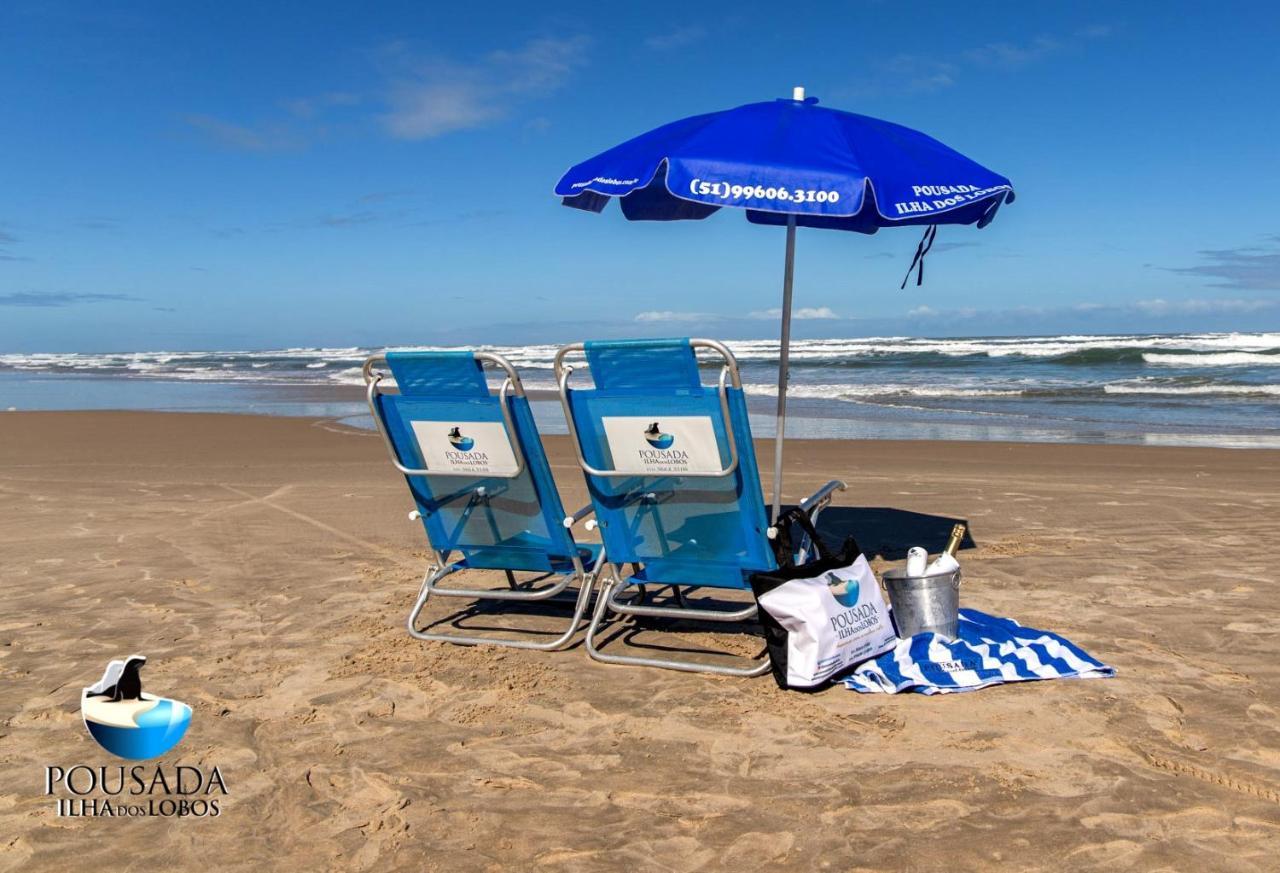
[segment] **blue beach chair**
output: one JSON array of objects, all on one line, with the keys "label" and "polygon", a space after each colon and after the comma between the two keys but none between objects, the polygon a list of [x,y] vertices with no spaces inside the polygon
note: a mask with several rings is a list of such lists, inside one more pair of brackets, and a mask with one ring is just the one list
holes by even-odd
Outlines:
[{"label": "blue beach chair", "polygon": [[[416,507],[409,517],[421,519],[434,554],[407,622],[409,633],[418,639],[467,644],[489,644],[528,649],[554,650],[566,646],[579,628],[602,564],[602,551],[596,546],[575,543],[570,528],[591,514],[590,505],[566,517],[521,381],[511,364],[499,355],[485,352],[392,352],[366,360],[363,368],[370,410],[396,468],[404,474]],[[546,601],[564,592],[576,584],[576,596],[569,628],[553,640],[514,639],[478,633],[465,635],[418,630],[416,620],[432,595],[510,602]],[[505,571],[507,589],[441,588],[441,579],[463,570]],[[482,366],[488,362],[506,375],[496,395],[491,392]],[[392,393],[383,384],[388,369],[399,391]],[[516,572],[539,573],[536,579],[517,583]]]},{"label": "blue beach chair", "polygon": [[[740,667],[683,660],[601,652],[595,640],[609,614],[736,622],[754,619],[755,603],[706,608],[686,607],[684,595],[695,589],[748,592],[751,572],[776,568],[745,402],[736,361],[724,344],[703,338],[579,343],[560,349],[554,368],[571,435],[585,476],[606,551],[607,576],[587,631],[586,649],[598,661],[740,676],[759,676],[770,669],[767,659]],[[702,348],[722,359],[717,385],[702,385],[696,353]],[[594,387],[569,388],[572,369],[565,356],[584,353]],[[834,480],[800,505],[813,516],[845,484]],[[670,603],[656,604],[647,597],[646,586],[671,588]],[[629,564],[633,572],[624,579],[623,568]]]}]

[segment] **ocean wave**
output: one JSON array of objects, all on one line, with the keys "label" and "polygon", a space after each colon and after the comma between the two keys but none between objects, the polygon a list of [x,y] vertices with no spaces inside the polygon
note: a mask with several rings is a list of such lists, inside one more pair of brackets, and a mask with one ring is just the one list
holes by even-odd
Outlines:
[{"label": "ocean wave", "polygon": [[[1272,395],[1271,387],[1209,380],[1213,367],[1280,366],[1280,333],[1212,334],[932,338],[896,336],[796,340],[792,347],[793,397],[891,403],[897,398],[967,398],[1086,399],[1125,394]],[[363,360],[380,350],[356,346],[254,350],[0,354],[0,370],[155,380],[242,383],[258,385],[360,385]],[[739,360],[752,395],[771,395],[779,347],[776,339],[727,341]],[[520,371],[529,390],[552,388],[551,371],[559,345],[542,343],[522,346],[483,345],[475,348],[504,355]],[[459,346],[425,345],[399,348],[429,351],[458,351]],[[1168,375],[1148,383],[1135,378],[1144,370]],[[716,368],[713,355],[704,356],[708,374]],[[589,370],[582,371],[582,385],[588,382]]]},{"label": "ocean wave", "polygon": [[1142,364],[1144,352],[1141,347],[1094,347],[1074,350],[1045,358],[1050,363],[1076,367],[1103,366],[1113,364]]},{"label": "ocean wave", "polygon": [[1259,365],[1280,366],[1280,354],[1270,354],[1247,352],[1220,352],[1216,353],[1166,354],[1162,353],[1143,353],[1141,357],[1145,363],[1183,367],[1255,366]]},{"label": "ocean wave", "polygon": [[330,371],[326,374],[328,381],[342,385],[364,385],[363,371],[363,367],[350,367],[339,370],[334,370]]},{"label": "ocean wave", "polygon": [[[893,336],[794,341],[790,352],[793,362],[801,364],[916,356],[1057,359],[1064,362],[1095,363],[1139,360],[1142,354],[1186,354],[1197,353],[1258,354],[1280,350],[1279,333],[1236,334],[1133,335],[1026,337],[926,338]],[[163,367],[200,363],[218,365],[226,363],[247,368],[277,367],[283,369],[314,364],[359,364],[377,349],[352,346],[252,350],[192,351],[149,351],[114,353],[54,353],[0,354],[0,367],[18,369],[62,369],[81,370],[138,368],[144,365]],[[473,348],[502,354],[519,367],[550,369],[559,346],[554,344],[534,344],[521,346],[480,345]],[[741,363],[776,362],[779,350],[778,340],[727,340]],[[423,345],[395,347],[402,350],[459,351],[460,346]]]},{"label": "ocean wave", "polygon": [[1120,383],[1103,385],[1105,394],[1128,395],[1227,395],[1280,396],[1280,385],[1272,384],[1245,385],[1239,384],[1168,385],[1151,383],[1145,384],[1129,384]]},{"label": "ocean wave", "polygon": [[[1020,396],[1024,393],[1024,389],[1006,388],[959,387],[939,387],[897,384],[864,385],[834,384],[803,384],[788,386],[788,397],[854,400],[868,398],[891,397],[945,398]],[[777,386],[763,383],[742,385],[747,394],[763,396],[777,396]]]},{"label": "ocean wave", "polygon": [[[791,359],[799,364],[831,362],[857,366],[884,358],[938,356],[945,358],[985,357],[994,359],[1013,358],[1068,364],[1141,363],[1144,352],[1194,353],[1219,351],[1258,352],[1280,348],[1280,333],[1237,334],[1135,335],[1028,337],[997,337],[942,339],[898,337],[795,342],[791,350]],[[727,343],[741,361],[777,361],[779,347],[777,341],[754,341],[750,343]]]}]

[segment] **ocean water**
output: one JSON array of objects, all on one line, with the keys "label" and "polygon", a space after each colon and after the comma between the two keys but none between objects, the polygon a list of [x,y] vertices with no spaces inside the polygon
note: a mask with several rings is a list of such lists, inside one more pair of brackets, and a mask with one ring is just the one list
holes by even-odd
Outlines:
[{"label": "ocean water", "polygon": [[[792,347],[788,437],[983,439],[1280,447],[1280,333],[929,338],[883,337],[797,341]],[[108,408],[229,411],[332,416],[368,424],[359,394],[361,362],[375,350],[354,347],[244,351],[0,355],[0,410]],[[778,356],[777,341],[731,341],[751,403],[754,433],[771,436]],[[553,390],[554,344],[488,348],[511,359],[531,392]],[[546,432],[565,431],[557,403],[540,399],[534,410]],[[590,378],[581,369],[574,380]]]}]

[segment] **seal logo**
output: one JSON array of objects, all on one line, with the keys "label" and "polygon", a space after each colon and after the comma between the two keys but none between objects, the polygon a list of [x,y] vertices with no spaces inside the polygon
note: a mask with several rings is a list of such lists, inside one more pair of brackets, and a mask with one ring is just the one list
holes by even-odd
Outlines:
[{"label": "seal logo", "polygon": [[448,438],[453,447],[463,452],[471,451],[475,444],[475,440],[462,434],[459,427],[455,426],[448,432]]},{"label": "seal logo", "polygon": [[110,660],[101,679],[82,691],[81,712],[88,731],[102,748],[116,756],[132,760],[144,760],[165,754],[182,740],[190,723],[192,710],[186,703],[143,692],[139,670],[146,664],[146,656],[134,654],[123,660]]},{"label": "seal logo", "polygon": [[857,579],[844,580],[832,573],[826,573],[826,580],[829,589],[833,596],[840,605],[849,608],[857,605],[860,592],[860,585]]},{"label": "seal logo", "polygon": [[659,423],[656,421],[651,423],[644,433],[646,441],[655,449],[664,450],[671,448],[674,443],[675,439],[674,435],[662,432],[659,427]]}]

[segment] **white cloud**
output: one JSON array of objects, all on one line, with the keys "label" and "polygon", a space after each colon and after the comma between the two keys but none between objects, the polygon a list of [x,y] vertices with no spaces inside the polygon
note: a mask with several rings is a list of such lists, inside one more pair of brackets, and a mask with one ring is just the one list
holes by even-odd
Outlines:
[{"label": "white cloud", "polygon": [[1198,253],[1204,262],[1196,266],[1165,269],[1185,275],[1215,279],[1212,286],[1240,290],[1280,290],[1280,245],[1280,235],[1267,237],[1264,245],[1244,245],[1233,248],[1202,250]]},{"label": "white cloud", "polygon": [[1114,29],[1110,24],[1095,24],[1080,29],[1076,31],[1076,35],[1084,39],[1103,39],[1108,37],[1113,33]]},{"label": "white cloud", "polygon": [[1153,299],[1113,303],[1083,302],[1059,306],[1018,306],[1000,309],[985,309],[965,308],[941,310],[923,304],[906,311],[907,318],[945,319],[951,321],[986,319],[1062,317],[1070,315],[1094,317],[1119,316],[1131,317],[1138,316],[1158,317],[1183,316],[1242,315],[1280,310],[1280,301],[1264,299],[1232,298],[1194,298],[1177,300]]},{"label": "white cloud", "polygon": [[383,116],[383,125],[396,138],[414,140],[430,138],[454,131],[480,126],[502,116],[502,111],[498,106],[488,104],[486,95],[470,83],[453,82],[449,83],[419,83],[396,86],[390,97],[391,111]]},{"label": "white cloud", "polygon": [[346,92],[329,92],[310,97],[299,98],[283,101],[282,106],[290,114],[303,119],[311,119],[321,114],[326,110],[333,107],[346,107],[359,105],[362,98],[357,94]]},{"label": "white cloud", "polygon": [[716,320],[720,317],[711,313],[688,312],[682,312],[667,310],[659,311],[646,311],[637,314],[634,319],[637,322],[649,323],[656,322],[696,322]]},{"label": "white cloud", "polygon": [[[634,320],[638,322],[698,322],[721,321],[745,317],[737,315],[727,315],[703,312],[689,312],[666,310],[642,312],[636,315]],[[793,310],[792,316],[793,320],[830,320],[841,319],[830,307],[823,307],[802,307]],[[752,311],[746,314],[745,318],[756,320],[767,320],[776,321],[781,318],[781,308]]]},{"label": "white cloud", "polygon": [[[332,91],[277,101],[275,117],[247,123],[203,113],[190,113],[182,117],[185,124],[223,148],[259,152],[300,149],[330,134],[336,114],[364,119],[371,115],[387,134],[398,139],[420,140],[489,124],[512,114],[521,103],[546,97],[564,86],[575,71],[585,63],[590,41],[584,34],[564,38],[535,38],[515,48],[493,51],[465,63],[450,58],[414,53],[404,42],[393,42],[377,53],[384,84],[374,92]],[[545,118],[533,118],[526,128],[539,133],[549,125]]]},{"label": "white cloud", "polygon": [[187,125],[200,132],[222,147],[243,151],[277,151],[298,148],[303,144],[303,140],[285,125],[275,122],[253,126],[238,124],[204,114],[189,114],[183,119]]},{"label": "white cloud", "polygon": [[907,92],[931,92],[954,86],[958,68],[956,64],[929,56],[900,53],[885,60],[874,74],[869,77],[860,90],[878,92],[892,89]]},{"label": "white cloud", "polygon": [[189,113],[182,119],[187,125],[221,147],[238,151],[261,152],[295,150],[304,148],[313,141],[325,135],[329,120],[325,115],[361,106],[362,99],[359,95],[346,92],[330,92],[311,97],[279,101],[279,107],[284,113],[277,112],[274,117],[251,123],[241,123],[202,113]]},{"label": "white cloud", "polygon": [[648,37],[643,41],[646,47],[656,51],[667,51],[686,47],[702,40],[706,35],[706,30],[699,26],[682,26],[666,32]]},{"label": "white cloud", "polygon": [[382,125],[395,138],[421,140],[490,123],[509,114],[521,100],[546,96],[562,87],[575,69],[584,63],[590,39],[580,35],[564,38],[543,38],[532,40],[517,49],[494,51],[467,65],[443,59],[409,60],[403,47],[395,46],[390,51],[401,70],[390,90],[387,100],[390,109],[381,118]]},{"label": "white cloud", "polygon": [[1248,314],[1276,308],[1278,303],[1272,300],[1231,298],[1221,299],[1190,299],[1169,301],[1158,298],[1133,302],[1127,306],[1140,313],[1151,315],[1200,314]]},{"label": "white cloud", "polygon": [[1072,34],[1041,36],[1022,42],[993,41],[959,51],[922,53],[904,52],[881,59],[855,90],[863,94],[934,92],[952,87],[974,69],[991,69],[1012,72],[1051,58],[1065,56],[1086,46],[1089,42],[1106,38],[1112,31],[1108,24],[1096,24],[1078,30]]},{"label": "white cloud", "polygon": [[[825,307],[803,307],[792,310],[792,320],[828,320],[841,318],[831,308]],[[748,314],[749,319],[774,320],[781,318],[782,312],[781,308],[772,308],[766,310],[754,311]]]},{"label": "white cloud", "polygon": [[1005,42],[992,42],[967,51],[964,56],[974,64],[981,66],[989,66],[1015,69],[1044,58],[1055,53],[1061,49],[1061,44],[1056,40],[1044,36],[1026,43],[1020,44]]}]

